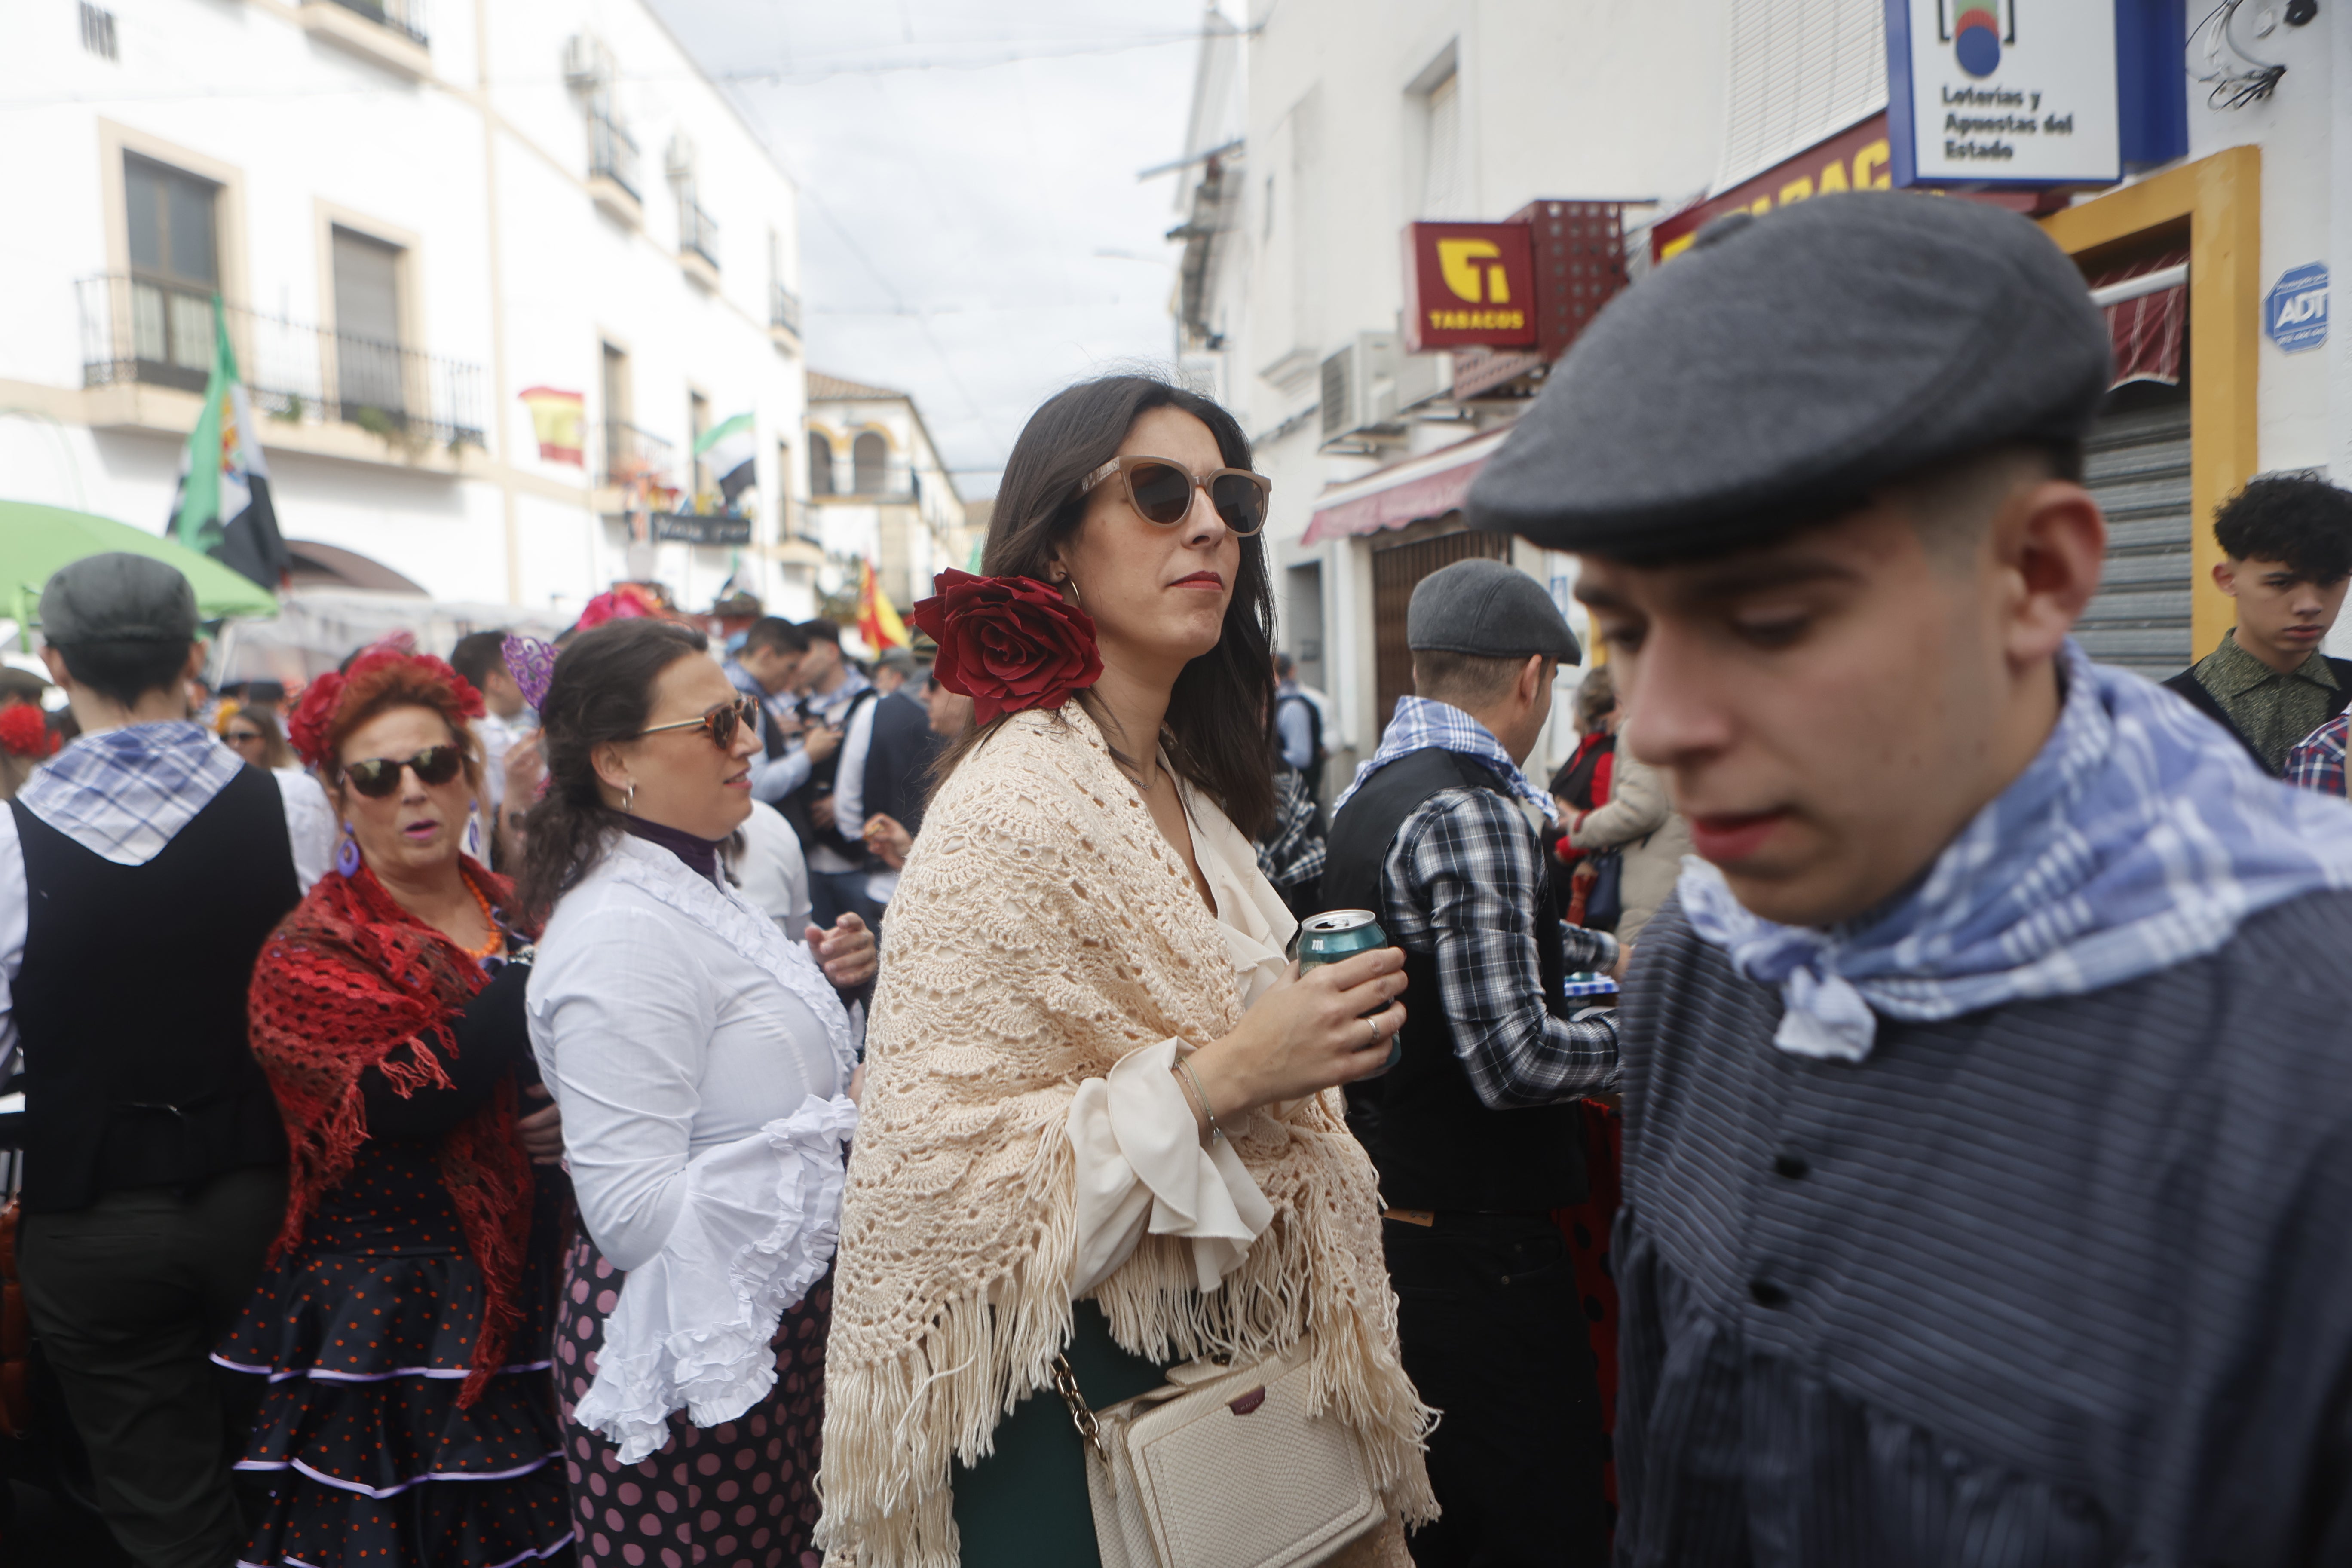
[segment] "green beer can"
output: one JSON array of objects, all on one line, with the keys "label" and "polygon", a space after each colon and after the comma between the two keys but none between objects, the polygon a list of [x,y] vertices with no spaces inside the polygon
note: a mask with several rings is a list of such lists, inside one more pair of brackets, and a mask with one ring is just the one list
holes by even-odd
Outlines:
[{"label": "green beer can", "polygon": [[[1312,915],[1301,923],[1298,935],[1297,960],[1302,976],[1313,969],[1391,945],[1371,911],[1364,910],[1337,910]],[[1393,1068],[1402,1057],[1401,1040],[1390,1039],[1388,1060],[1370,1077],[1378,1077]]]}]

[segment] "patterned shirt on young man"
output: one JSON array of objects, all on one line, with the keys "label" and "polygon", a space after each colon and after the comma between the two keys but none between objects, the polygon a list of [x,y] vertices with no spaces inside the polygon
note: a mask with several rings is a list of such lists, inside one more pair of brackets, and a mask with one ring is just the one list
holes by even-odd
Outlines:
[{"label": "patterned shirt on young man", "polygon": [[2326,721],[2339,686],[2326,658],[2315,649],[2294,670],[2280,672],[2241,647],[2232,632],[2227,633],[2216,650],[2193,667],[2193,676],[2230,716],[2238,730],[2274,769],[2282,766],[2291,748]]},{"label": "patterned shirt on young man", "polygon": [[[1441,1008],[1475,1091],[1485,1105],[1496,1110],[1551,1103],[1614,1087],[1619,1070],[1614,1012],[1595,1008],[1569,1020],[1554,1016],[1545,1005],[1534,921],[1556,919],[1546,893],[1544,847],[1524,811],[1490,789],[1454,788],[1431,795],[1398,828],[1382,870],[1389,939],[1409,952],[1436,958]],[[1617,960],[1617,942],[1604,932],[1564,925],[1565,957],[1570,969],[1610,969]]]}]

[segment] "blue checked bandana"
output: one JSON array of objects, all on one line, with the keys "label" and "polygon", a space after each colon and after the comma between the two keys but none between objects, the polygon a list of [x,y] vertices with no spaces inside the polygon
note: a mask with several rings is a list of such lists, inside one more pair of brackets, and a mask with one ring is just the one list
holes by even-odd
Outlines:
[{"label": "blue checked bandana", "polygon": [[1334,816],[1382,767],[1417,751],[1438,747],[1486,762],[1503,775],[1517,796],[1538,808],[1547,821],[1557,821],[1557,808],[1550,795],[1529,782],[1493,733],[1466,712],[1444,703],[1408,695],[1400,698],[1376,752],[1359,767],[1353,780],[1333,805]]},{"label": "blue checked bandana", "polygon": [[1779,987],[1786,1007],[1774,1044],[1798,1056],[1861,1062],[1874,1047],[1877,1015],[1907,1021],[1942,1020],[2011,1002],[2092,993],[2219,951],[2250,915],[2304,894],[2352,888],[2352,807],[2266,777],[2234,742],[2180,698],[2126,672],[2095,665],[2070,639],[2063,659],[2068,695],[2054,730],[2034,762],[1940,854],[1923,880],[1876,916],[1828,930],[1784,926],[1760,919],[1738,903],[1717,868],[1686,858],[1677,889],[1690,923],[1751,980]]},{"label": "blue checked bandana", "polygon": [[83,736],[33,773],[16,797],[31,814],[101,858],[125,867],[146,864],[236,776],[244,763],[199,723],[179,721],[128,726]]}]

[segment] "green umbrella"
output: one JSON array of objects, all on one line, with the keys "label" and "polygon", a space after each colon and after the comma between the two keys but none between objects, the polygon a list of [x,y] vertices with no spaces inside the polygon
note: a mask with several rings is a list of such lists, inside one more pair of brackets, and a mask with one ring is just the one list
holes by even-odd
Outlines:
[{"label": "green umbrella", "polygon": [[100,516],[34,503],[0,500],[0,613],[12,614],[21,626],[35,623],[40,594],[50,574],[69,563],[94,554],[119,552],[142,553],[168,563],[186,575],[194,590],[201,615],[208,620],[229,616],[258,617],[275,615],[278,605],[273,594],[218,562],[160,536]]}]

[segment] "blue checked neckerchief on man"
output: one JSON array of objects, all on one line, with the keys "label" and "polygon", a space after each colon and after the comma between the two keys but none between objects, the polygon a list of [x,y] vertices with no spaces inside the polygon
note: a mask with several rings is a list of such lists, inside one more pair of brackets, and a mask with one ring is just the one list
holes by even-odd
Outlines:
[{"label": "blue checked neckerchief on man", "polygon": [[1379,769],[1414,752],[1437,747],[1484,761],[1503,776],[1517,796],[1538,808],[1547,821],[1556,820],[1557,808],[1551,797],[1528,781],[1493,733],[1468,713],[1448,704],[1409,695],[1401,697],[1374,755],[1359,767],[1353,779],[1333,805],[1334,816]]},{"label": "blue checked neckerchief on man", "polygon": [[128,867],[149,862],[245,765],[201,725],[187,720],[131,725],[83,735],[31,775],[16,798],[35,816],[105,859]]},{"label": "blue checked neckerchief on man", "polygon": [[1774,1043],[1795,1055],[1860,1062],[1872,1051],[1878,1015],[1906,1021],[1941,1020],[2016,1001],[2092,993],[2219,951],[2251,914],[2310,892],[2352,889],[2352,805],[2266,777],[2235,742],[2180,698],[2134,675],[2093,664],[2071,639],[2063,658],[2066,695],[2056,727],[2033,762],[1949,844],[1921,879],[1876,914],[1829,930],[1784,926],[1757,917],[1738,903],[1717,868],[1687,858],[1677,890],[1691,925],[1750,979],[1779,988],[1787,1008]]}]

